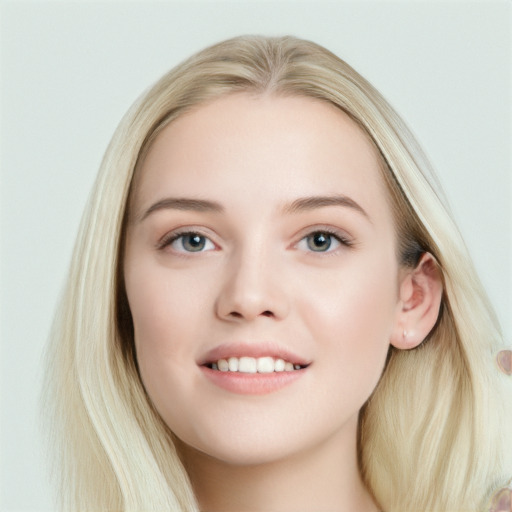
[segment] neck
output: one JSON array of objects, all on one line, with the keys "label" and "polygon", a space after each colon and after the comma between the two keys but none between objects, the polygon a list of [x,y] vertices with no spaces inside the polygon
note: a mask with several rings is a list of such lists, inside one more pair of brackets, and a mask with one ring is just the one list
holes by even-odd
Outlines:
[{"label": "neck", "polygon": [[272,461],[255,465],[239,465],[229,464],[182,445],[180,450],[199,504],[200,510],[204,512],[269,512],[304,512],[314,510],[320,510],[326,512],[377,512],[378,509],[360,478],[357,461],[356,436],[356,424],[349,437],[346,430],[335,435],[321,444],[282,460]]}]

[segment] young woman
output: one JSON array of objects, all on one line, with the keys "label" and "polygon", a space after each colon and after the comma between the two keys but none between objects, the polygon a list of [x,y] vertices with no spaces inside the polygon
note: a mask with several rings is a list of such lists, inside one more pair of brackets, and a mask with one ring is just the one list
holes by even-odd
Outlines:
[{"label": "young woman", "polygon": [[481,511],[490,508],[489,500],[512,476],[505,402],[511,386],[505,353],[498,325],[426,161],[406,127],[376,90],[344,62],[320,46],[293,38],[240,37],[216,45],[197,54],[164,76],[126,115],[108,148],[80,233],[66,290],[55,324],[48,359],[46,405],[57,452],[63,510],[304,511]]}]

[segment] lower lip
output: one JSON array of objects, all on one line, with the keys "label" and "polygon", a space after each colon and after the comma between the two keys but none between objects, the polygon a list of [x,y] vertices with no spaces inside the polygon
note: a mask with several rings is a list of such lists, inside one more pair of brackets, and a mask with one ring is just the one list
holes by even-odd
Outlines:
[{"label": "lower lip", "polygon": [[284,372],[260,373],[224,372],[218,370],[214,370],[205,366],[200,366],[203,373],[212,383],[221,388],[233,393],[249,395],[263,395],[277,391],[291,384],[299,379],[304,375],[306,368]]}]

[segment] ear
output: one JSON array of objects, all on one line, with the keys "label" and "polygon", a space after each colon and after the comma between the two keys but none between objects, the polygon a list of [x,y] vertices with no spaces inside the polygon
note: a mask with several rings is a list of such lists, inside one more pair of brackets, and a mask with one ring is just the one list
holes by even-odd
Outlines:
[{"label": "ear", "polygon": [[409,349],[417,347],[428,335],[438,320],[443,290],[442,275],[435,258],[429,253],[424,253],[415,269],[405,271],[405,275],[402,274],[399,291],[399,300],[397,314],[397,318],[391,339],[391,344],[398,349]]}]

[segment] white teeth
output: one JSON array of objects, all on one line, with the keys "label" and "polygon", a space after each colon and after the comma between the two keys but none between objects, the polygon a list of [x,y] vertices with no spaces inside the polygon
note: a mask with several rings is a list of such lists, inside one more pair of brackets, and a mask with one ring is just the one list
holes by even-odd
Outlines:
[{"label": "white teeth", "polygon": [[235,372],[238,371],[239,363],[239,362],[238,358],[234,357],[230,357],[228,361],[229,371]]},{"label": "white teeth", "polygon": [[274,371],[277,372],[281,372],[285,370],[285,361],[282,359],[276,359],[274,365]]},{"label": "white teeth", "polygon": [[288,362],[287,362],[280,358],[275,359],[269,356],[257,358],[249,357],[231,357],[227,359],[221,359],[211,364],[211,369],[223,372],[231,371],[229,372],[254,373],[267,373],[300,370],[302,366]]},{"label": "white teeth", "polygon": [[270,373],[274,372],[274,365],[275,367],[274,359],[271,357],[262,357],[257,359],[257,369],[258,373]]},{"label": "white teeth", "polygon": [[224,372],[229,370],[229,365],[228,361],[224,359],[220,359],[217,363],[217,366],[219,370]]},{"label": "white teeth", "polygon": [[249,357],[241,357],[239,360],[238,367],[238,371],[244,373],[256,373],[257,371],[257,361],[255,358]]}]

